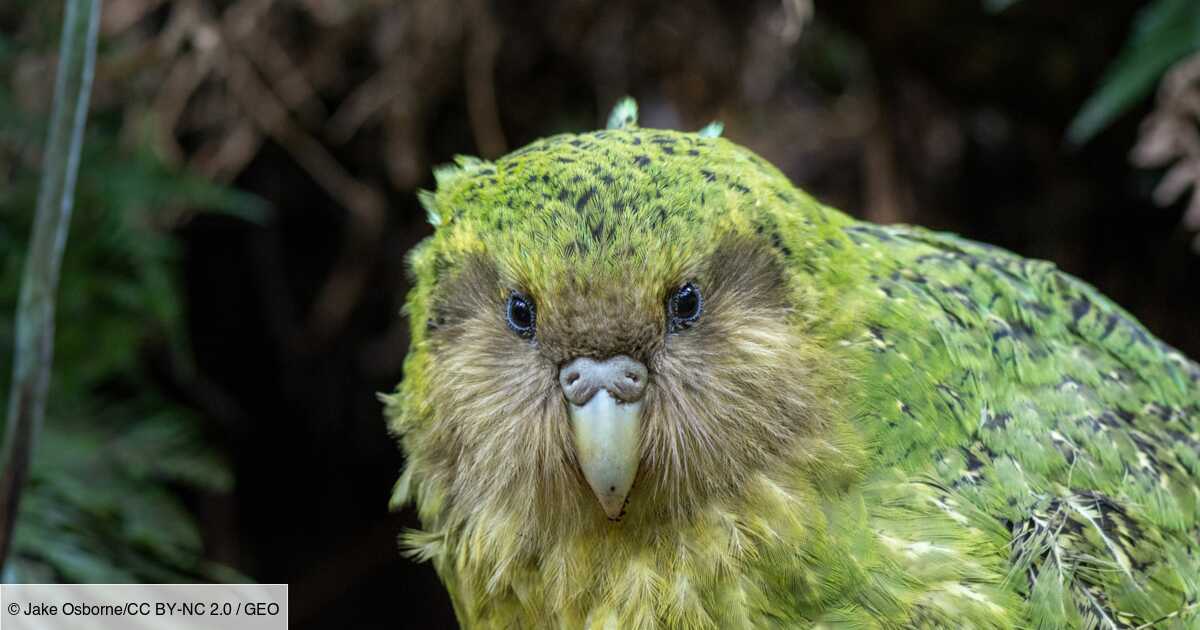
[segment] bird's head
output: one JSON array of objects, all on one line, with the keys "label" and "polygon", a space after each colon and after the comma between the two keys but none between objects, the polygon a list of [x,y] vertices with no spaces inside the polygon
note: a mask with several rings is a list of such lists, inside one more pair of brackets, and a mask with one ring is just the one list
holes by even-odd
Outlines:
[{"label": "bird's head", "polygon": [[[410,256],[416,282],[407,307],[413,325],[405,379],[390,409],[409,460],[399,494],[416,497],[423,521],[448,526],[486,517],[524,525],[532,532],[558,532],[585,527],[635,528],[689,516],[715,502],[735,499],[747,477],[774,465],[805,465],[803,441],[820,439],[839,375],[827,347],[830,302],[819,288],[833,265],[819,265],[839,219],[793,188],[779,172],[746,149],[709,135],[628,128],[543,139],[492,163],[466,159],[438,173],[438,190],[423,197],[437,231]],[[780,211],[798,204],[809,206],[810,212]]]}]

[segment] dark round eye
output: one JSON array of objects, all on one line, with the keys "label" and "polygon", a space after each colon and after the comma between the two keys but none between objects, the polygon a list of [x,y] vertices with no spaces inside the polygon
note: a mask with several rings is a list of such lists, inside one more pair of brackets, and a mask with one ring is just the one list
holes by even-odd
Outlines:
[{"label": "dark round eye", "polygon": [[506,318],[509,327],[520,336],[526,338],[532,338],[535,330],[536,316],[536,308],[532,299],[522,294],[514,292],[510,294],[506,307]]},{"label": "dark round eye", "polygon": [[690,282],[678,287],[668,300],[668,309],[669,324],[672,331],[677,331],[688,327],[695,323],[699,318],[703,309],[703,300],[699,288]]}]

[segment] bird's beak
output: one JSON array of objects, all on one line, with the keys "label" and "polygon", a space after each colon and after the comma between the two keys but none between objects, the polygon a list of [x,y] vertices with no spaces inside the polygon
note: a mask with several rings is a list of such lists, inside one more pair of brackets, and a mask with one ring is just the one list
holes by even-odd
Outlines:
[{"label": "bird's beak", "polygon": [[627,496],[636,477],[639,459],[638,452],[642,401],[622,402],[614,398],[607,390],[600,389],[583,405],[568,404],[576,450],[582,472],[609,518],[616,521],[622,517]]}]

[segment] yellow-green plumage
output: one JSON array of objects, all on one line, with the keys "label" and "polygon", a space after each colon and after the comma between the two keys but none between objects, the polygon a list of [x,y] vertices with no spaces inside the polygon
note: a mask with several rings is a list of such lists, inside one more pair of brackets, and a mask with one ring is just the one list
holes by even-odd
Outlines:
[{"label": "yellow-green plumage", "polygon": [[[409,552],[437,568],[464,627],[641,627],[1035,628],[1198,627],[1200,620],[1200,367],[1163,344],[1090,287],[1049,265],[945,234],[858,222],[809,198],[753,153],[717,137],[631,127],[635,113],[614,117],[618,129],[545,139],[492,163],[468,159],[438,173],[438,190],[423,199],[438,230],[411,255],[416,285],[407,304],[413,337],[404,380],[387,407],[408,458],[394,501],[415,504],[425,529],[405,535]],[[579,474],[556,374],[570,357],[623,354],[645,361],[650,374],[637,477],[623,520],[608,521]],[[686,331],[668,327],[663,303],[672,287],[687,280],[706,290],[704,317]],[[520,339],[504,325],[505,297],[517,289],[537,299],[537,337]]]}]

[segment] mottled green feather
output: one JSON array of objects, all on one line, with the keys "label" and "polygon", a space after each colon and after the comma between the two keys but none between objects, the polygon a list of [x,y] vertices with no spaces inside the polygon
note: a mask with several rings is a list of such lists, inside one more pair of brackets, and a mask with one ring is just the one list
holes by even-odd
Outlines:
[{"label": "mottled green feather", "polygon": [[1200,460],[1200,369],[1151,335],[1130,316],[1087,285],[1044,262],[1027,260],[995,248],[914,228],[861,225],[848,230],[859,249],[886,252],[869,279],[883,297],[870,314],[868,335],[877,357],[867,378],[876,384],[865,392],[863,428],[878,436],[880,464],[920,471],[932,462],[939,478],[961,499],[979,507],[1004,525],[1010,535],[1010,586],[1030,601],[1028,624],[1034,627],[1125,627],[1161,620],[1155,628],[1195,627],[1200,547],[1197,543]]},{"label": "mottled green feather", "polygon": [[[405,380],[388,402],[388,414],[409,458],[393,502],[414,502],[425,529],[404,539],[412,556],[432,563],[450,591],[460,623],[469,627],[1115,628],[1120,627],[1196,628],[1200,621],[1200,369],[1090,287],[1044,263],[945,234],[858,222],[809,198],[758,156],[719,137],[636,128],[636,110],[625,106],[606,131],[544,139],[492,163],[466,159],[438,171],[438,191],[422,200],[438,230],[411,255],[416,284],[406,306],[413,333]],[[558,505],[522,485],[543,481],[552,465],[517,449],[508,459],[476,450],[493,443],[452,420],[457,403],[443,381],[469,378],[468,366],[444,364],[471,331],[439,337],[441,291],[481,256],[493,263],[500,281],[481,290],[499,293],[516,284],[536,296],[553,296],[583,278],[606,291],[646,292],[644,303],[658,303],[662,282],[684,276],[731,235],[766,243],[786,268],[789,337],[813,372],[800,384],[814,424],[783,452],[746,471],[701,470],[715,478],[745,472],[737,493],[698,494],[687,510],[656,510],[646,489],[621,524],[605,521],[584,491]],[[547,297],[537,316],[551,319],[567,307]],[[517,404],[495,391],[497,405]]]}]

